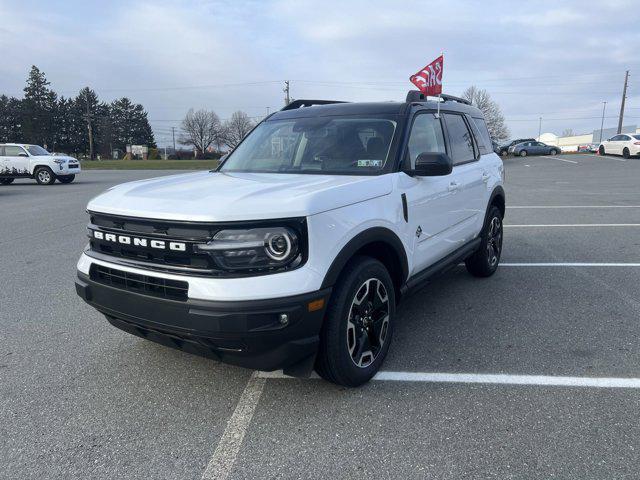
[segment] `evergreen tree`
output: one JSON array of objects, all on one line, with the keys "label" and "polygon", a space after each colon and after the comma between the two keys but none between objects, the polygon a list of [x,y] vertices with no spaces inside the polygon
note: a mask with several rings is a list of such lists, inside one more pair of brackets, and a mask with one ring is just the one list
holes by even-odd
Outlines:
[{"label": "evergreen tree", "polygon": [[39,70],[36,66],[32,66],[24,90],[24,98],[21,103],[21,113],[22,137],[25,142],[45,145],[53,142],[53,137],[55,108],[57,100],[56,94],[48,88],[49,84],[44,73]]},{"label": "evergreen tree", "polygon": [[18,99],[4,95],[0,95],[0,142],[23,142],[22,132],[21,103]]}]

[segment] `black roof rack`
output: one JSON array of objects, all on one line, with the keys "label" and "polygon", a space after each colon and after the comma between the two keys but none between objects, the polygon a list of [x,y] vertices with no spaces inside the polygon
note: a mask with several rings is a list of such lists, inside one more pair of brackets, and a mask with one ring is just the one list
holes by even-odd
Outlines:
[{"label": "black roof rack", "polygon": [[307,107],[315,105],[322,105],[344,103],[349,103],[344,101],[322,100],[307,100],[302,99],[298,100],[294,100],[280,110],[281,111],[292,110],[297,109],[303,107]]},{"label": "black roof rack", "polygon": [[[426,100],[426,96],[421,92],[417,90],[412,90],[407,93],[406,102],[418,102]],[[471,102],[465,99],[451,95],[445,94],[441,94],[440,97],[443,101],[454,101],[460,103],[462,103],[467,105],[471,105]]]}]

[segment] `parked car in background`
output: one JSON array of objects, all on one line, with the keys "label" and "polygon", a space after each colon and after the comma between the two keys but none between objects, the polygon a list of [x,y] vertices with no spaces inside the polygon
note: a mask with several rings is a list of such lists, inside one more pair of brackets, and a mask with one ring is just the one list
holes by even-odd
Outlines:
[{"label": "parked car in background", "polygon": [[531,138],[526,138],[522,139],[517,139],[513,140],[510,142],[499,147],[499,150],[495,152],[503,157],[506,157],[509,153],[509,148],[521,143],[531,141],[535,141],[535,139]]},{"label": "parked car in background", "polygon": [[533,141],[529,141],[520,143],[509,148],[509,153],[519,156],[536,155],[555,155],[560,152],[559,147],[550,146],[541,142]]},{"label": "parked car in background", "polygon": [[17,178],[34,178],[38,184],[45,185],[53,184],[57,180],[63,183],[71,183],[81,170],[79,160],[65,155],[52,155],[45,149],[37,145],[9,143],[0,144],[0,185],[9,185]]},{"label": "parked car in background", "polygon": [[610,154],[621,155],[625,158],[629,158],[632,156],[640,155],[640,134],[619,134],[606,140],[601,143],[598,150],[600,155]]}]

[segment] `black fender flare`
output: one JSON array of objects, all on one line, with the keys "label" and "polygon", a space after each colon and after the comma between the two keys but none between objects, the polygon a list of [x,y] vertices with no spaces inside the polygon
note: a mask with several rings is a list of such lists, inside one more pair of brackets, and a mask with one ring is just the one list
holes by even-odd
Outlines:
[{"label": "black fender flare", "polygon": [[340,251],[331,264],[326,274],[322,283],[321,289],[327,288],[334,285],[337,281],[340,274],[348,262],[357,251],[369,244],[376,242],[381,242],[386,244],[391,247],[400,260],[400,268],[402,275],[402,283],[405,282],[408,276],[408,261],[406,252],[403,244],[399,237],[391,230],[385,227],[372,227],[361,232],[351,239]]},{"label": "black fender flare", "polygon": [[489,206],[493,204],[496,197],[501,197],[504,208],[502,212],[504,217],[506,213],[506,195],[504,189],[501,185],[497,185],[493,190],[488,202],[485,215],[485,220],[488,213]]}]

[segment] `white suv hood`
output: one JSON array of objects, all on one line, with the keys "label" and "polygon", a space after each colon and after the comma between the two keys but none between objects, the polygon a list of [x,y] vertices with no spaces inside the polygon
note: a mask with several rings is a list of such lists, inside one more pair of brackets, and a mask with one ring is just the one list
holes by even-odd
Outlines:
[{"label": "white suv hood", "polygon": [[199,172],[127,183],[114,187],[90,201],[87,208],[91,211],[136,217],[175,220],[202,221],[220,221],[253,220],[307,216],[388,194],[392,191],[392,175],[364,176],[298,174],[276,174]]}]

